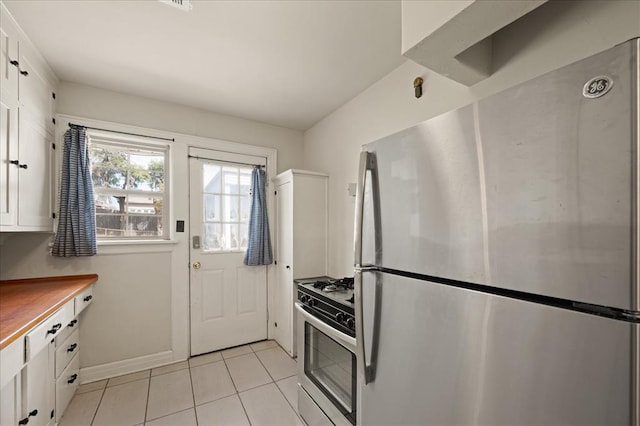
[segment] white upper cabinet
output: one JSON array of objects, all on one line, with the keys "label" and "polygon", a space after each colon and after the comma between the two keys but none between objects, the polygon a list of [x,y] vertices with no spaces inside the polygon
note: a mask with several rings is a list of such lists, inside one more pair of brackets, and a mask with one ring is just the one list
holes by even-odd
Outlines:
[{"label": "white upper cabinet", "polygon": [[13,22],[5,13],[4,7],[0,13],[0,56],[0,91],[4,101],[6,96],[12,95],[17,101],[18,91],[18,63],[19,59],[18,52],[18,32]]},{"label": "white upper cabinet", "polygon": [[53,205],[52,200],[54,132],[55,94],[55,86],[57,79],[46,63],[8,12],[4,5],[0,3],[0,35],[1,39],[0,78],[0,231],[53,231]]}]

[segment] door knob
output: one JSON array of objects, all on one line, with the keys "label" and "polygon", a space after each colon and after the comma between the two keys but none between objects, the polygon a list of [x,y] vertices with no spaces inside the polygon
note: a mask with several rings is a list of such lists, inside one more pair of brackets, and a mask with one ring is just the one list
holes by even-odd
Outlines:
[{"label": "door knob", "polygon": [[193,268],[196,269],[200,269],[201,265],[202,264],[198,261],[195,261],[193,264]]}]

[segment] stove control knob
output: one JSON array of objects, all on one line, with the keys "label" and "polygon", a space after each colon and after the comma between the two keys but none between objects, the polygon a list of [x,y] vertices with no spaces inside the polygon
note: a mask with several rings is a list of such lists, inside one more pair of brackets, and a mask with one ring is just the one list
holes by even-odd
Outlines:
[{"label": "stove control knob", "polygon": [[314,299],[310,297],[308,303],[309,306],[312,307],[317,305],[317,300]]},{"label": "stove control knob", "polygon": [[300,296],[300,300],[303,304],[308,302],[309,297],[305,295],[301,295],[303,296]]},{"label": "stove control knob", "polygon": [[344,320],[344,314],[342,312],[338,312],[335,316],[336,321],[340,323],[342,323]]},{"label": "stove control knob", "polygon": [[353,318],[349,318],[346,320],[346,324],[348,328],[353,330],[355,327],[355,322]]}]

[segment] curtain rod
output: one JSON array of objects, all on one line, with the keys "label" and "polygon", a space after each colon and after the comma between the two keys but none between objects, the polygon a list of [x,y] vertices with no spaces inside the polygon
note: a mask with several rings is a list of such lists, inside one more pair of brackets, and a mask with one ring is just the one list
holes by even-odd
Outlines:
[{"label": "curtain rod", "polygon": [[202,157],[190,155],[188,155],[188,158],[192,158],[199,159],[214,161],[224,163],[238,164],[241,165],[252,166],[261,168],[265,168],[265,165],[246,163],[233,161],[223,160],[218,160]]},{"label": "curtain rod", "polygon": [[134,136],[150,138],[175,142],[175,138],[168,138],[145,135],[127,132],[111,130],[81,125],[74,124],[72,123],[68,123],[70,128],[71,127],[82,127],[88,129],[103,131],[109,132],[129,135]]}]

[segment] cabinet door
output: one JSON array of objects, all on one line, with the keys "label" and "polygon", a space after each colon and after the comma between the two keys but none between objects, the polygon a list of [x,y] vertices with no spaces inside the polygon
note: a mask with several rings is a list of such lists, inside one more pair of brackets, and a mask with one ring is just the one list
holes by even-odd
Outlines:
[{"label": "cabinet door", "polygon": [[41,70],[42,66],[37,62],[35,53],[21,45],[20,50],[19,98],[21,107],[29,113],[29,119],[34,121],[35,123],[52,132],[54,128],[53,123],[52,110],[54,103],[52,86],[47,79]]},{"label": "cabinet door", "polygon": [[20,115],[19,155],[20,163],[23,167],[19,168],[18,187],[18,225],[28,229],[49,231],[53,230],[51,200],[51,165],[53,136],[40,126],[36,124],[30,115],[21,110]]},{"label": "cabinet door", "polygon": [[13,97],[17,100],[18,94],[18,66],[11,63],[19,60],[18,51],[18,41],[16,29],[11,21],[4,13],[0,13],[0,89],[3,99],[9,95]]},{"label": "cabinet door", "polygon": [[294,297],[293,290],[294,285],[292,272],[293,242],[293,213],[292,182],[287,182],[277,187],[276,228],[277,276],[274,305],[275,310],[273,321],[277,324],[275,337],[279,344],[291,355],[295,355],[296,351],[294,341],[295,335],[294,331],[293,310]]},{"label": "cabinet door", "polygon": [[17,376],[13,378],[0,389],[0,425],[17,425],[19,420],[18,416],[21,414],[21,378],[19,373]]},{"label": "cabinet door", "polygon": [[55,351],[53,343],[49,343],[47,347],[31,358],[23,370],[22,375],[22,414],[21,419],[28,418],[28,422],[29,426],[37,426],[52,424],[52,415],[54,404],[54,397],[55,383],[53,379],[53,368]]},{"label": "cabinet door", "polygon": [[17,222],[17,216],[18,186],[17,182],[19,169],[18,164],[11,164],[18,161],[18,113],[17,102],[5,102],[5,100],[10,101],[9,97],[0,100],[0,225],[5,226],[15,226]]}]

